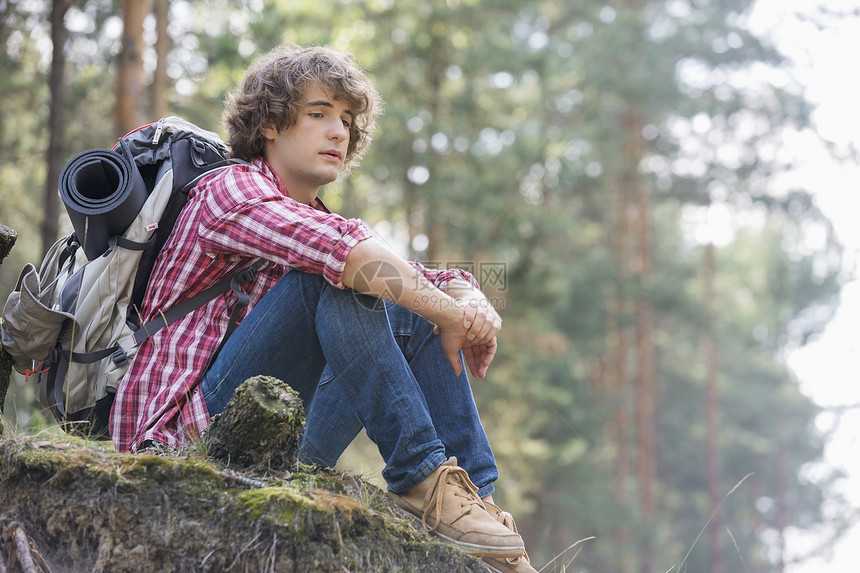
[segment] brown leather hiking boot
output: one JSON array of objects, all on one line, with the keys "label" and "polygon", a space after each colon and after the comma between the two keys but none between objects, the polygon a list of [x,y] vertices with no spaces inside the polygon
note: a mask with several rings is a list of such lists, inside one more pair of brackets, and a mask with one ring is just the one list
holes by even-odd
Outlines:
[{"label": "brown leather hiking boot", "polygon": [[[537,570],[531,566],[528,555],[525,551],[520,555],[516,557],[498,558],[485,556],[481,558],[493,573],[537,573]],[[511,531],[517,533],[517,527],[511,514],[503,511],[497,506],[487,501],[484,501],[485,506],[490,515]]]},{"label": "brown leather hiking boot", "polygon": [[422,521],[422,525],[441,539],[470,554],[503,558],[520,556],[525,551],[521,537],[500,523],[488,513],[466,471],[456,465],[456,458],[451,457],[422,482],[402,494],[391,494],[398,506]]}]

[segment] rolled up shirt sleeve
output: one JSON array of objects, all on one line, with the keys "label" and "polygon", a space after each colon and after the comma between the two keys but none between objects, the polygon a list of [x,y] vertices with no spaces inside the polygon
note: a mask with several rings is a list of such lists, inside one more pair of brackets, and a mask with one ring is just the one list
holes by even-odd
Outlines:
[{"label": "rolled up shirt sleeve", "polygon": [[357,243],[372,236],[370,230],[360,219],[349,219],[299,203],[285,195],[272,185],[271,181],[257,172],[234,170],[227,176],[233,179],[216,188],[226,191],[207,196],[206,216],[200,219],[198,233],[201,249],[211,256],[229,256],[244,255],[264,259],[290,268],[321,275],[334,286],[343,290],[343,273],[347,255]]},{"label": "rolled up shirt sleeve", "polygon": [[429,269],[420,263],[412,261],[409,263],[417,269],[432,283],[439,289],[444,291],[452,279],[461,279],[466,281],[476,288],[480,290],[480,286],[474,276],[469,272],[459,268],[445,269]]},{"label": "rolled up shirt sleeve", "polygon": [[342,281],[347,256],[354,246],[361,241],[371,237],[370,231],[362,221],[357,219],[345,219],[341,228],[343,233],[326,258],[323,269],[322,275],[329,283],[338,288],[342,289],[346,288]]}]

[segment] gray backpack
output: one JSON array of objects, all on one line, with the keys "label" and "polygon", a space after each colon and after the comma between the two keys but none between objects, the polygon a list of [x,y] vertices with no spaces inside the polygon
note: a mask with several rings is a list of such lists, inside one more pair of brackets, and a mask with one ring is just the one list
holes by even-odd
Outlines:
[{"label": "gray backpack", "polygon": [[15,369],[29,377],[36,376],[36,399],[51,412],[65,430],[96,439],[108,439],[109,417],[114,395],[140,343],[159,330],[231,289],[239,296],[225,339],[232,332],[239,311],[248,301],[240,286],[251,279],[265,261],[260,261],[161,314],[157,319],[142,325],[138,314],[154,263],[195,183],[211,170],[228,166],[227,150],[218,136],[173,116],[135,130],[119,140],[114,150],[94,149],[79,154],[68,162],[61,173],[59,190],[75,231],[53,245],[37,270],[31,263],[25,266],[3,309],[2,346],[15,360]]}]

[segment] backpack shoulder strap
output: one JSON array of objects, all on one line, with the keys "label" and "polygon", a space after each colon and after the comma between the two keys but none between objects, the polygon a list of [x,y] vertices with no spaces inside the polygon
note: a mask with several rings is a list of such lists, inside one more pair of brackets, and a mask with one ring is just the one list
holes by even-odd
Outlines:
[{"label": "backpack shoulder strap", "polygon": [[227,330],[221,344],[225,342],[235,328],[238,317],[238,311],[249,304],[249,299],[237,286],[251,281],[262,266],[267,262],[263,259],[259,259],[248,267],[237,273],[226,277],[214,285],[208,288],[189,299],[178,303],[142,326],[134,335],[135,344],[138,345],[162,329],[188,314],[197,310],[231,288],[239,294],[239,299],[231,315]]}]

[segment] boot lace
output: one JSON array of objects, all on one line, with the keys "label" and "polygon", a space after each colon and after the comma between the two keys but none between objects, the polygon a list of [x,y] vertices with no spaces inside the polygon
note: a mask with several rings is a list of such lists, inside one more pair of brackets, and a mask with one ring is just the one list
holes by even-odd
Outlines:
[{"label": "boot lace", "polygon": [[[497,520],[504,526],[515,533],[518,533],[517,527],[512,515],[508,512],[501,510]],[[512,565],[516,565],[522,557],[526,562],[530,561],[527,552],[525,551],[521,557],[511,558],[506,558],[507,562]]]},{"label": "boot lace", "polygon": [[445,496],[448,487],[453,487],[453,495],[460,499],[461,508],[466,508],[460,515],[468,513],[473,505],[486,509],[478,494],[477,487],[472,483],[465,470],[457,466],[441,466],[436,481],[428,493],[428,498],[422,518],[422,525],[427,529],[427,520],[431,512],[435,512],[435,525],[427,531],[434,532],[441,521],[442,510]]}]

